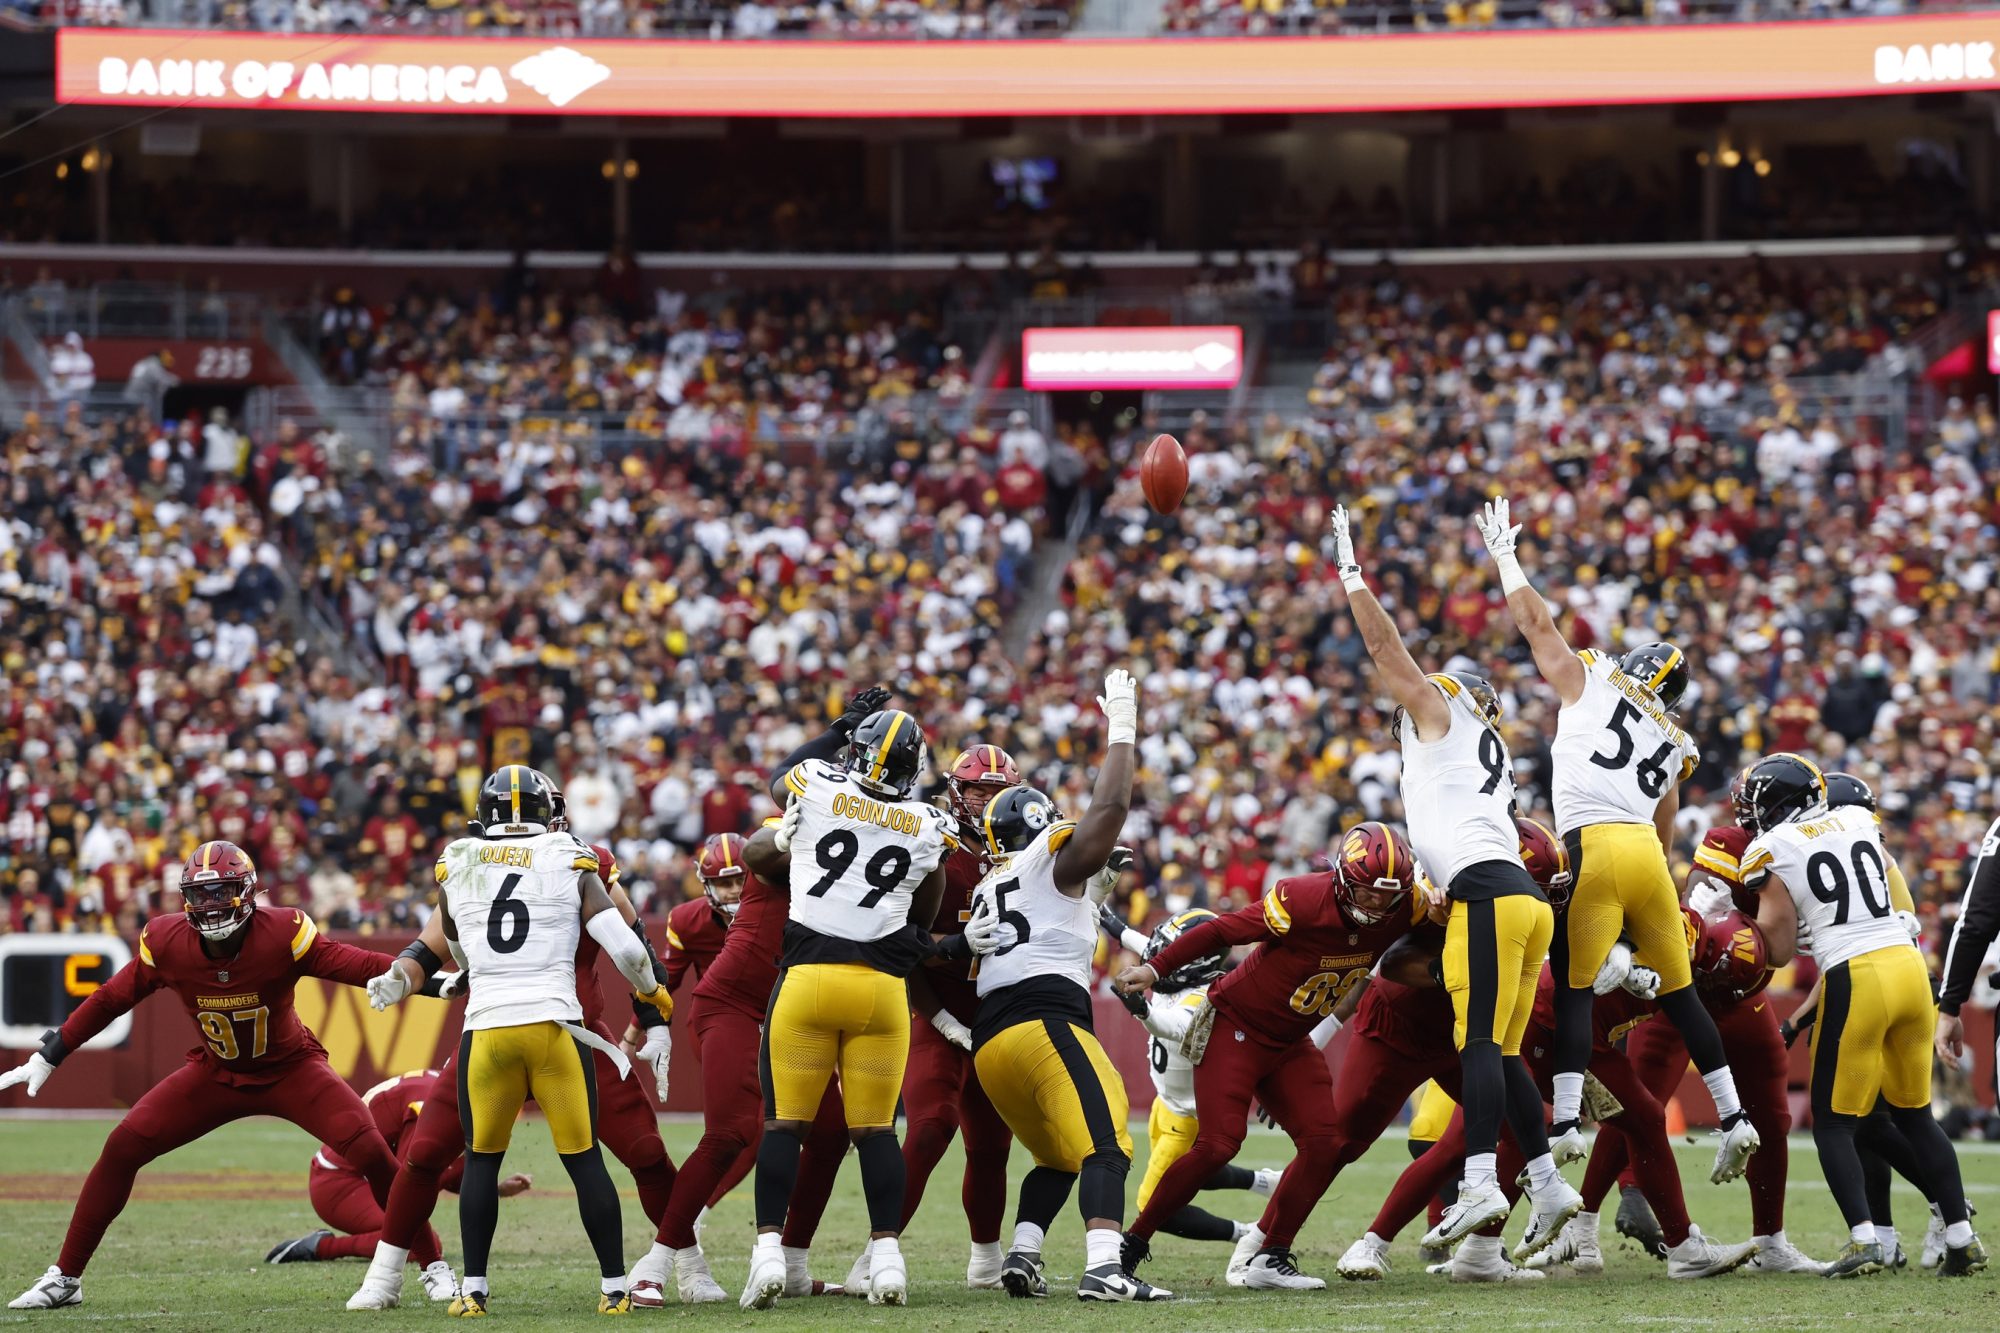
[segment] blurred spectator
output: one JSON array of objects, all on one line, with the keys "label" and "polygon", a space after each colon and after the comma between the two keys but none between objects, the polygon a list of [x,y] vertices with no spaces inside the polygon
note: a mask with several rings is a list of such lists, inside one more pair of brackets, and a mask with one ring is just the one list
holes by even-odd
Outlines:
[{"label": "blurred spectator", "polygon": [[94,359],[86,348],[80,332],[72,331],[65,335],[59,344],[49,350],[48,361],[51,386],[57,399],[70,400],[84,398],[96,383]]}]

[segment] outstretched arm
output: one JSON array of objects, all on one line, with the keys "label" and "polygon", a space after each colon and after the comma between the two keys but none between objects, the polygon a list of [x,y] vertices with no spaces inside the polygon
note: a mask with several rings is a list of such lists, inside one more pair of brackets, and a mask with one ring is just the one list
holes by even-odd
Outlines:
[{"label": "outstretched arm", "polygon": [[1564,706],[1575,702],[1583,693],[1586,671],[1553,619],[1546,602],[1529,582],[1514,552],[1521,525],[1510,523],[1509,501],[1503,496],[1486,504],[1474,521],[1499,572],[1501,587],[1512,616],[1530,647],[1540,673],[1557,692]]},{"label": "outstretched arm", "polygon": [[1409,714],[1419,738],[1437,739],[1450,729],[1449,705],[1413,659],[1391,619],[1367,585],[1354,555],[1349,516],[1343,507],[1336,507],[1331,520],[1340,575],[1358,631],[1388,694]]},{"label": "outstretched arm", "polygon": [[1105,693],[1097,700],[1107,719],[1107,747],[1093,791],[1092,803],[1054,859],[1053,876],[1058,890],[1071,898],[1081,896],[1088,881],[1103,868],[1113,852],[1129,812],[1135,765],[1137,711],[1136,686],[1130,673],[1115,668],[1105,677]]},{"label": "outstretched arm", "polygon": [[1148,962],[1136,964],[1123,970],[1114,981],[1114,988],[1122,995],[1149,988],[1158,978],[1197,958],[1239,945],[1279,938],[1265,912],[1264,904],[1261,900],[1188,930]]}]

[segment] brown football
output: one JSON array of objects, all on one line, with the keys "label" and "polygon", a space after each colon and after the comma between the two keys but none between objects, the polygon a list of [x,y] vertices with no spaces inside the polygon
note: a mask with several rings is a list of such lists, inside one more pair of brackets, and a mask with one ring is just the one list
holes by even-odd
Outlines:
[{"label": "brown football", "polygon": [[1148,503],[1158,513],[1171,514],[1180,506],[1188,489],[1189,473],[1185,454],[1179,442],[1170,434],[1160,434],[1154,438],[1144,454],[1141,465],[1142,488]]}]

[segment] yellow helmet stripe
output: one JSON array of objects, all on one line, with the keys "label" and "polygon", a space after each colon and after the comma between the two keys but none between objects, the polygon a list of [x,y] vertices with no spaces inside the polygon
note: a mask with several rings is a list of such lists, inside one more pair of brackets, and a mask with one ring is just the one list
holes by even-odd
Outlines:
[{"label": "yellow helmet stripe", "polygon": [[724,864],[724,869],[733,869],[734,865],[728,838],[724,837],[721,841],[721,848]]},{"label": "yellow helmet stripe", "polygon": [[204,843],[201,848],[201,862],[200,869],[205,871],[211,868],[211,864],[216,844],[212,841]]},{"label": "yellow helmet stripe", "polygon": [[1446,673],[1432,673],[1427,678],[1439,687],[1448,697],[1454,699],[1461,693],[1462,685]]},{"label": "yellow helmet stripe", "polygon": [[1673,647],[1669,655],[1647,683],[1649,689],[1656,690],[1662,685],[1671,673],[1682,662],[1683,654],[1677,647]]},{"label": "yellow helmet stripe", "polygon": [[997,748],[989,744],[985,748],[987,752],[987,766],[989,770],[997,770],[998,766]]},{"label": "yellow helmet stripe", "polygon": [[902,726],[908,719],[908,714],[898,711],[892,714],[888,731],[877,748],[875,761],[871,767],[869,781],[879,783],[892,746]]},{"label": "yellow helmet stripe", "polygon": [[1393,879],[1395,875],[1395,838],[1391,835],[1385,837],[1386,857],[1386,877]]},{"label": "yellow helmet stripe", "polygon": [[983,829],[985,841],[990,854],[998,855],[1000,851],[996,841],[993,829],[993,812],[1000,795],[996,795],[987,802],[983,814]]},{"label": "yellow helmet stripe", "polygon": [[520,824],[520,775],[521,771],[519,765],[509,765],[510,794],[512,817],[510,823]]}]

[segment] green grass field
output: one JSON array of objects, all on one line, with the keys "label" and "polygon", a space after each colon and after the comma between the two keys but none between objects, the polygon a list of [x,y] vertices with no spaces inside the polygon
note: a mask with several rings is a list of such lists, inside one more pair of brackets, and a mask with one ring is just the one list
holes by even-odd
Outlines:
[{"label": "green grass field", "polygon": [[[1338,1180],[1302,1236],[1301,1266],[1333,1281],[1327,1292],[1286,1297],[1231,1289],[1219,1280],[1227,1249],[1162,1238],[1144,1274],[1184,1297],[1176,1306],[1133,1310],[1083,1306],[1063,1294],[1032,1305],[962,1288],[966,1243],[954,1156],[932,1181],[931,1200],[904,1241],[912,1276],[912,1307],[888,1311],[838,1297],[781,1304],[776,1311],[749,1316],[732,1304],[634,1315],[669,1327],[834,1327],[981,1331],[1019,1323],[1063,1329],[1144,1320],[1177,1333],[1205,1330],[1414,1329],[1464,1323],[1478,1329],[1725,1326],[1793,1329],[1842,1321],[1859,1328],[1989,1328],[2000,1311],[2000,1270],[1949,1283],[1915,1270],[1846,1282],[1734,1275],[1702,1283],[1669,1283],[1662,1265],[1617,1242],[1606,1217],[1609,1271],[1600,1277],[1489,1287],[1457,1286],[1421,1271],[1411,1230],[1396,1245],[1397,1271],[1382,1284],[1344,1284],[1332,1275],[1334,1260],[1367,1222],[1407,1157],[1404,1139],[1386,1140]],[[227,1333],[373,1324],[398,1327],[444,1322],[443,1308],[417,1302],[389,1314],[349,1314],[341,1307],[365,1270],[361,1261],[267,1267],[258,1262],[269,1245],[316,1226],[304,1189],[312,1142],[289,1125],[261,1120],[242,1123],[156,1163],[87,1272],[83,1308],[39,1315],[0,1310],[0,1324],[93,1324]],[[595,1306],[595,1275],[561,1168],[539,1123],[521,1128],[508,1167],[533,1172],[538,1188],[504,1204],[493,1269],[494,1317],[515,1328],[572,1326]],[[107,1130],[107,1121],[0,1120],[0,1281],[10,1299],[53,1261],[76,1192]],[[1789,1234],[1813,1255],[1826,1258],[1845,1235],[1807,1139],[1793,1138]],[[1739,1240],[1749,1229],[1746,1188],[1705,1183],[1711,1148],[1691,1143],[1683,1153],[1692,1214],[1711,1236]],[[858,1180],[844,1173],[822,1231],[816,1273],[839,1281],[866,1232]],[[717,1278],[734,1293],[742,1284],[751,1234],[748,1185],[723,1202],[704,1234]],[[1966,1144],[1961,1154],[1971,1201],[1990,1217],[2000,1217],[2000,1148]],[[1071,1213],[1050,1237],[1051,1276],[1073,1277],[1080,1265],[1080,1226]],[[1254,1131],[1242,1159],[1246,1165],[1280,1165],[1288,1147],[1280,1135]],[[1899,1186],[1896,1205],[1913,1261],[1925,1214],[1918,1196]],[[624,1181],[628,1264],[643,1253],[651,1235],[620,1170]],[[1248,1195],[1206,1195],[1204,1203],[1222,1213],[1252,1218],[1262,1202]],[[696,1125],[673,1122],[664,1131],[677,1160],[699,1136]],[[450,1256],[457,1256],[455,1208],[447,1195],[436,1216]],[[422,1296],[413,1270],[406,1281],[406,1298]]]}]

